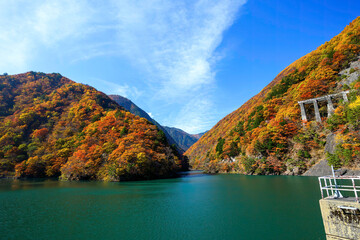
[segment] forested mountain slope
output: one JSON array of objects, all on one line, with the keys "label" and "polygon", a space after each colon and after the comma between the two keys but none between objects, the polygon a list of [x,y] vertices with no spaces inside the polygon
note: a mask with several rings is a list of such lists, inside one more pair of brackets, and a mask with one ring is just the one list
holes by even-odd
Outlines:
[{"label": "forested mountain slope", "polygon": [[[190,162],[194,168],[206,169],[212,172],[223,171],[235,171],[250,174],[300,174],[320,159],[325,158],[324,149],[327,135],[332,132],[336,133],[337,144],[336,151],[328,156],[329,160],[338,166],[359,167],[360,136],[359,132],[360,106],[359,95],[360,80],[359,76],[358,59],[360,51],[360,17],[358,17],[338,35],[315,50],[294,62],[286,68],[267,86],[258,94],[249,100],[241,107],[228,115],[219,122],[185,153],[190,158]],[[349,96],[350,103],[339,101],[335,113],[330,119],[326,119],[320,124],[310,120],[303,128],[298,101],[351,89]],[[325,116],[326,106],[320,106],[320,112]],[[307,106],[307,111],[311,116],[311,106]]]},{"label": "forested mountain slope", "polygon": [[204,132],[196,134],[193,134],[191,135],[198,139],[200,139],[207,131]]},{"label": "forested mountain slope", "polygon": [[118,95],[108,95],[111,99],[128,111],[140,117],[145,118],[156,125],[161,126],[143,110],[130,100],[122,96]]},{"label": "forested mountain slope", "polygon": [[164,126],[164,128],[176,142],[182,149],[186,150],[194,144],[202,135],[203,134],[190,134],[178,128]]},{"label": "forested mountain slope", "polygon": [[173,138],[166,130],[166,129],[155,120],[148,115],[150,114],[147,113],[135,104],[130,100],[126,98],[119,95],[109,95],[109,97],[121,106],[125,108],[128,111],[140,117],[145,118],[154,124],[162,131],[163,131],[169,144],[174,146],[179,153],[179,154],[183,154],[187,149],[183,149]]},{"label": "forested mountain slope", "polygon": [[138,117],[126,111],[104,94],[89,86],[73,82],[59,74],[29,73],[9,76],[5,75],[0,77],[0,175],[5,176],[32,177],[58,177],[69,180],[90,179],[106,180],[111,181],[159,178],[172,176],[182,167],[180,159],[168,144],[164,135],[157,127],[143,118]]},{"label": "forested mountain slope", "polygon": [[165,133],[168,141],[171,145],[175,144],[180,153],[183,153],[201,137],[204,134],[202,133],[194,135],[187,133],[182,130],[177,128],[164,126],[160,125],[157,121],[152,118],[143,110],[135,104],[130,100],[124,97],[117,95],[109,95],[109,97],[121,106],[132,113],[136,115],[147,119],[154,124]]}]

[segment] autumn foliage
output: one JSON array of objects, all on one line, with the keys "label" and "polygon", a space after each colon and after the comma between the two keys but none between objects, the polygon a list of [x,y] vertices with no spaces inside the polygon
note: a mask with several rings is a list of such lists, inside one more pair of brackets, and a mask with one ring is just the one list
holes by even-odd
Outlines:
[{"label": "autumn foliage", "polygon": [[[304,129],[301,119],[299,106],[297,102],[303,100],[342,91],[344,86],[339,84],[342,79],[338,72],[348,67],[350,63],[357,60],[360,52],[360,17],[358,17],[338,35],[312,52],[299,59],[286,68],[267,86],[258,94],[249,100],[241,107],[228,115],[219,122],[185,153],[189,157],[191,165],[198,169],[207,169],[211,171],[221,171],[221,169],[231,169],[228,171],[238,171],[250,174],[280,174],[287,170],[295,172],[306,169],[314,163],[310,160],[324,148],[326,127],[311,122]],[[354,88],[358,88],[360,83],[355,83]]]},{"label": "autumn foliage", "polygon": [[58,177],[69,180],[94,179],[111,181],[160,178],[173,176],[183,166],[182,158],[168,144],[163,132],[147,120],[136,116],[124,110],[104,94],[91,87],[74,82],[58,74],[49,74],[30,72],[25,74],[0,76],[0,174],[4,176],[13,175],[20,177]]}]

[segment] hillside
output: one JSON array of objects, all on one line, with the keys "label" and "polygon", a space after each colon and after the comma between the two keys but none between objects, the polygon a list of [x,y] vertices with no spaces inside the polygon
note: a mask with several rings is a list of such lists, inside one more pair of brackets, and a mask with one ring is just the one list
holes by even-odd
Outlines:
[{"label": "hillside", "polygon": [[175,144],[179,152],[183,153],[201,137],[203,133],[193,135],[186,132],[180,129],[171,127],[164,126],[160,125],[157,121],[152,118],[143,110],[135,104],[130,100],[124,97],[117,95],[109,95],[109,97],[121,106],[132,113],[138,116],[145,118],[156,125],[160,129],[164,132],[168,141],[171,145]]},{"label": "hillside", "polygon": [[164,135],[157,127],[149,122],[126,111],[104,94],[89,86],[74,82],[58,74],[49,74],[29,72],[24,74],[8,76],[0,76],[0,137],[0,175],[5,176],[30,177],[57,177],[68,180],[93,179],[112,181],[160,178],[173,176],[181,167],[181,161],[168,144]]},{"label": "hillside", "polygon": [[196,134],[193,134],[191,135],[198,139],[200,139],[207,131],[204,132]]},{"label": "hillside", "polygon": [[[337,146],[335,151],[327,156],[330,162],[340,167],[345,166],[352,168],[359,167],[360,135],[359,130],[360,108],[359,95],[360,80],[359,76],[358,59],[360,48],[360,17],[358,17],[338,35],[315,50],[294,62],[277,75],[273,81],[258,94],[249,100],[242,106],[221,120],[185,153],[189,157],[192,168],[205,169],[211,172],[227,172],[232,171],[250,174],[301,174],[318,161],[325,158],[324,146],[326,145],[326,136],[332,132],[336,135]],[[298,101],[343,91],[351,89],[349,96],[350,103],[342,101],[337,102],[338,107],[333,116],[328,119],[324,118],[322,124],[315,122],[313,117],[303,126],[301,119]],[[326,105],[320,105],[321,115],[325,117]],[[309,104],[306,109],[310,116],[313,109]]]},{"label": "hillside", "polygon": [[110,98],[125,109],[126,110],[138,116],[146,119],[154,124],[164,133],[167,140],[169,144],[174,146],[179,153],[179,154],[183,154],[185,151],[185,149],[181,148],[168,132],[167,133],[166,129],[155,120],[149,116],[146,112],[139,107],[130,100],[126,98],[119,95],[109,95]]},{"label": "hillside", "polygon": [[108,95],[110,99],[111,99],[121,106],[126,110],[138,116],[146,119],[154,124],[158,126],[160,126],[160,124],[159,124],[153,119],[143,110],[130,100],[126,98],[119,95]]},{"label": "hillside", "polygon": [[182,149],[186,150],[194,144],[202,135],[201,133],[199,134],[195,134],[193,135],[186,132],[182,130],[177,128],[164,126],[164,128],[169,134],[176,142]]}]

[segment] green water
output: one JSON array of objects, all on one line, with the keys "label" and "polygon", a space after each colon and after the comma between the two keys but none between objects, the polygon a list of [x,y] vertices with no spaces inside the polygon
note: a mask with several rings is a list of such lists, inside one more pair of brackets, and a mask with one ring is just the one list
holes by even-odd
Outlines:
[{"label": "green water", "polygon": [[212,175],[198,174],[177,179],[119,183],[87,182],[60,182],[51,180],[41,181],[18,181],[0,180],[0,239],[192,239],[282,239],[286,240],[307,239],[325,239],[318,202],[320,195],[316,178],[302,177],[270,176]]}]

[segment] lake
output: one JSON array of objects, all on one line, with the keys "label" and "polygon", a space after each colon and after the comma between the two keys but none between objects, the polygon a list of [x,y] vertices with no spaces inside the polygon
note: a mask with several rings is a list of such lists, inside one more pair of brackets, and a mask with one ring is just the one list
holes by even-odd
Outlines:
[{"label": "lake", "polygon": [[52,180],[0,180],[0,239],[170,239],[245,239],[258,240],[274,239],[278,240],[315,239],[325,239],[319,204],[320,194],[317,178],[309,177],[279,176],[245,176],[232,174],[208,175],[198,173],[174,179],[132,182],[64,182]]}]

